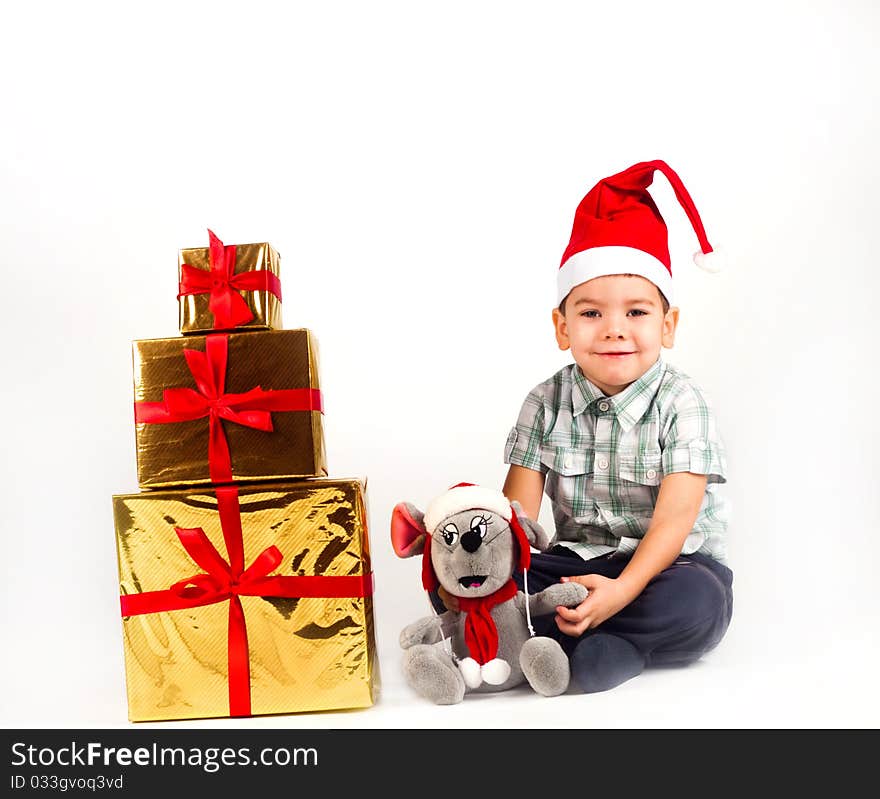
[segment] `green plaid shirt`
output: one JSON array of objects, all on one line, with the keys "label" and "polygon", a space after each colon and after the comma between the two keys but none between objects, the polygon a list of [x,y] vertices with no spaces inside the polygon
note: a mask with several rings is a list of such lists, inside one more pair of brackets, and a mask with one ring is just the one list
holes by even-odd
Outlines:
[{"label": "green plaid shirt", "polygon": [[644,375],[619,394],[609,397],[588,381],[575,363],[564,368],[530,392],[507,439],[504,461],[545,473],[545,492],[552,502],[556,531],[555,542],[569,547],[586,559],[614,551],[633,552],[650,524],[661,482],[666,473],[689,472],[708,475],[707,489],[697,519],[682,548],[682,554],[700,552],[726,563],[725,536],[729,509],[717,485],[726,482],[725,453],[709,403],[702,392],[687,375],[659,359]]}]

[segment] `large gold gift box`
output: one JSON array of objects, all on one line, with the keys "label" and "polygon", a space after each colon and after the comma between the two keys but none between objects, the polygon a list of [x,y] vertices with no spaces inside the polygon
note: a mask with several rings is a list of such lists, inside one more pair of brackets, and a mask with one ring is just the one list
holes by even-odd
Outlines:
[{"label": "large gold gift box", "polygon": [[138,484],[142,488],[325,476],[327,472],[316,340],[308,329],[219,334],[133,341],[133,360]]},{"label": "large gold gift box", "polygon": [[129,715],[132,721],[255,715],[363,708],[375,703],[380,685],[375,647],[365,481],[353,479],[319,479],[306,481],[155,492],[113,496]]},{"label": "large gold gift box", "polygon": [[220,255],[215,251],[213,261],[211,248],[185,248],[178,251],[178,265],[180,288],[179,301],[179,327],[182,334],[205,333],[216,330],[247,329],[281,329],[280,256],[269,243],[253,243],[228,246],[218,241]]}]

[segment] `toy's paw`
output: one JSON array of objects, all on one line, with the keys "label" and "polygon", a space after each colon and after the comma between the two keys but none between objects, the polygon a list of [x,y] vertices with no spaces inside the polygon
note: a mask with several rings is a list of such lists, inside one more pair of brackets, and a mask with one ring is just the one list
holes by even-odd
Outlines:
[{"label": "toy's paw", "polygon": [[589,594],[589,590],[583,585],[577,582],[570,582],[562,584],[566,589],[571,592],[572,596],[568,601],[562,604],[571,607],[575,607],[585,600]]},{"label": "toy's paw", "polygon": [[399,639],[400,645],[402,649],[408,649],[414,646],[422,644],[431,644],[439,642],[442,637],[441,623],[438,617],[433,616],[431,617],[425,617],[409,625],[402,630]]},{"label": "toy's paw", "polygon": [[441,648],[423,645],[417,645],[407,650],[403,658],[403,671],[407,682],[418,695],[436,704],[454,704],[462,701],[465,694],[465,684],[461,674],[452,659]]},{"label": "toy's paw", "polygon": [[469,688],[474,689],[480,686],[482,682],[482,678],[480,664],[473,658],[467,657],[458,661],[458,668],[465,684]]},{"label": "toy's paw", "polygon": [[552,585],[546,589],[546,593],[554,605],[561,605],[567,607],[576,607],[588,596],[589,592],[582,584],[575,582],[567,582]]},{"label": "toy's paw", "polygon": [[520,665],[527,681],[536,692],[547,697],[559,695],[567,690],[570,679],[570,668],[568,659],[558,642],[548,637],[536,636],[525,642],[520,654]]},{"label": "toy's paw", "polygon": [[510,664],[500,658],[496,658],[484,664],[481,668],[481,674],[484,682],[491,685],[502,685],[509,678],[511,671]]}]

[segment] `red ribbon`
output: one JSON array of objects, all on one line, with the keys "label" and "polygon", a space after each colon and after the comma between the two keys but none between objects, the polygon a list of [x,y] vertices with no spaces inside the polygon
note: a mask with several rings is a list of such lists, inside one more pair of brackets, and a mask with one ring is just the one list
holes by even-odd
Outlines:
[{"label": "red ribbon", "polygon": [[225,244],[209,229],[209,251],[210,271],[199,269],[189,264],[182,264],[178,297],[197,294],[210,293],[209,310],[214,316],[215,327],[219,329],[236,327],[253,320],[253,314],[239,292],[246,291],[267,291],[281,301],[281,286],[279,278],[269,270],[252,270],[235,274],[236,246]]},{"label": "red ribbon", "polygon": [[135,423],[176,423],[209,417],[208,463],[211,481],[217,483],[233,481],[230,450],[221,419],[268,432],[273,430],[271,411],[323,411],[321,391],[313,388],[277,390],[264,390],[258,386],[244,393],[225,393],[225,380],[228,356],[228,334],[207,335],[205,352],[189,348],[183,351],[198,390],[182,387],[164,389],[162,402],[135,401]]},{"label": "red ribbon", "polygon": [[220,487],[216,489],[219,516],[229,560],[225,561],[201,528],[174,528],[182,544],[193,561],[205,571],[177,582],[167,589],[120,596],[122,617],[192,608],[229,600],[228,654],[229,707],[231,716],[251,716],[249,655],[246,622],[239,596],[312,598],[365,597],[373,593],[372,575],[286,576],[269,574],[282,562],[283,556],[274,544],[263,550],[248,568],[244,568],[243,541],[238,490],[234,487]]}]

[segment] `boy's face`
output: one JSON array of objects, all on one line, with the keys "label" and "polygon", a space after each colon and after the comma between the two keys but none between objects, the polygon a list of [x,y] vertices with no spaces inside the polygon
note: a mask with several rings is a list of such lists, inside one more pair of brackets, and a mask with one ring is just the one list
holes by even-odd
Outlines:
[{"label": "boy's face", "polygon": [[556,309],[552,312],[559,349],[571,349],[573,358],[587,379],[609,396],[619,393],[644,374],[658,359],[661,347],[672,348],[678,319],[678,308],[671,308],[664,314],[660,292],[654,284],[642,277],[633,275],[611,275],[593,279],[575,287],[565,299],[565,314]]}]

